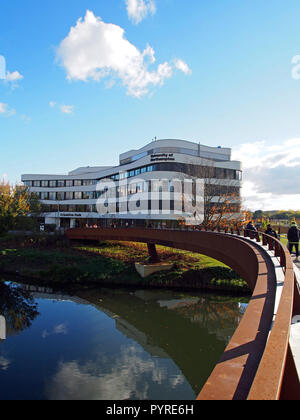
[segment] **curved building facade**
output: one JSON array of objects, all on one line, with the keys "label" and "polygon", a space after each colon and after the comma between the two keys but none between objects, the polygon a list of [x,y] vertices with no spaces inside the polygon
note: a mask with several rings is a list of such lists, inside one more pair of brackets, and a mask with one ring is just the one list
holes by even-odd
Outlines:
[{"label": "curved building facade", "polygon": [[109,226],[113,224],[124,226],[151,226],[156,227],[162,225],[172,227],[183,221],[188,224],[198,224],[202,222],[207,194],[211,195],[209,205],[217,205],[223,196],[230,194],[236,198],[236,212],[239,212],[240,192],[242,184],[242,173],[241,162],[231,161],[231,149],[219,147],[215,148],[188,141],[167,139],[154,141],[141,148],[121,154],[118,167],[82,167],[70,172],[66,175],[46,175],[36,174],[22,175],[22,182],[29,187],[30,191],[37,194],[43,206],[41,222],[65,228],[83,226]]}]

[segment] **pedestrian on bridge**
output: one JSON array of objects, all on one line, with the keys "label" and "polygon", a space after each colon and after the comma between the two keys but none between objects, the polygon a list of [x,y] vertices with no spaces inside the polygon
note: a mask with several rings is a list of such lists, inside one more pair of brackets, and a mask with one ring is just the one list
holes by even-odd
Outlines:
[{"label": "pedestrian on bridge", "polygon": [[247,225],[245,230],[247,235],[248,236],[250,237],[251,236],[251,232],[253,232],[253,236],[257,231],[257,230],[253,223],[251,222],[253,221],[249,221]]},{"label": "pedestrian on bridge", "polygon": [[291,255],[294,247],[295,247],[296,257],[296,261],[300,260],[299,259],[299,246],[300,236],[300,232],[296,223],[297,222],[293,222],[292,221],[291,226],[288,232],[288,247]]},{"label": "pedestrian on bridge", "polygon": [[266,229],[265,234],[267,234],[276,238],[276,239],[278,238],[277,234],[272,228],[270,224],[267,225],[267,231]]}]

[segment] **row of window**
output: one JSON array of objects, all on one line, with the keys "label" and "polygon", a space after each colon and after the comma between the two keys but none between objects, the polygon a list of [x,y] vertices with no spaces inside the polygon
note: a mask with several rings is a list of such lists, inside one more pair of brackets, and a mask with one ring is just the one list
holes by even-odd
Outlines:
[{"label": "row of window", "polygon": [[[163,171],[166,172],[174,172],[183,173],[195,177],[207,179],[213,179],[242,180],[242,172],[237,170],[221,168],[217,168],[213,166],[209,167],[189,164],[170,162],[165,162],[146,166],[139,168],[114,174],[108,177],[114,181],[124,180],[130,178],[143,175],[147,173]],[[46,180],[24,181],[24,184],[29,187],[46,188],[60,188],[84,186],[96,185],[100,179],[98,180]]]},{"label": "row of window", "polygon": [[46,188],[61,188],[70,187],[85,186],[96,185],[98,181],[96,180],[47,180],[39,181],[41,180],[37,180],[33,181],[24,181],[24,184],[29,187]]},{"label": "row of window", "polygon": [[[80,192],[41,192],[35,193],[40,200],[58,201],[77,200],[88,200],[97,199],[101,197],[109,198],[120,197],[124,197],[144,192],[162,192],[163,190],[162,183],[158,181],[156,182],[145,181],[145,182],[136,183],[132,183],[128,185],[121,186],[103,190],[102,191]],[[168,182],[167,191],[174,192],[174,188],[171,182]]]},{"label": "row of window", "polygon": [[97,211],[96,205],[51,205],[43,204],[42,207],[42,212],[47,213],[67,212],[74,213],[92,213],[90,212],[96,213]]},{"label": "row of window", "polygon": [[[36,194],[40,200],[49,201],[58,201],[81,200],[93,200],[101,198],[119,198],[141,193],[154,192],[152,193],[171,192],[179,192],[178,188],[174,188],[171,180],[166,183],[158,181],[154,182],[149,181],[147,182],[134,183],[100,191],[82,192],[41,192]],[[240,188],[238,187],[218,185],[205,185],[205,194],[210,197],[217,196],[225,196],[234,195],[239,197],[240,193]],[[193,186],[193,193],[195,193],[195,189]],[[184,187],[180,190],[184,192]]]},{"label": "row of window", "polygon": [[[97,207],[95,204],[91,205],[49,205],[43,204],[42,209],[42,213],[97,213]],[[163,204],[162,200],[158,200],[154,206],[150,199],[148,202],[144,202],[136,201],[136,209],[149,210],[163,210]],[[115,213],[123,213],[129,211],[129,206],[123,203],[122,204],[117,202],[115,205]],[[238,213],[241,209],[239,204],[228,204],[228,213]],[[208,209],[214,207],[217,212],[219,206],[224,212],[224,206],[221,204],[213,204],[211,203],[207,205]],[[173,212],[175,208],[175,204],[174,200],[170,200],[169,204],[170,204],[169,210]],[[179,203],[179,207],[182,207],[182,211],[184,212],[184,204]]]},{"label": "row of window", "polygon": [[[42,205],[42,213],[97,213],[97,207],[94,203],[94,205]],[[167,209],[174,212],[175,208],[175,201],[171,200],[167,203],[161,200],[157,200],[154,204],[151,200],[143,201],[137,200],[134,204],[136,210],[143,211],[157,210],[162,211]],[[104,205],[111,214],[120,213],[125,213],[130,211],[128,203],[122,203],[116,202],[113,207],[111,205],[109,208],[108,204]],[[184,206],[182,201],[177,201],[177,208],[184,212]],[[132,204],[131,205],[131,211],[132,209]]]},{"label": "row of window", "polygon": [[[94,205],[45,205],[45,203],[42,207],[42,213],[59,213],[57,212],[64,213],[97,213],[97,207],[94,203]],[[129,208],[127,203],[122,203],[116,202],[113,213],[121,213],[128,212]],[[144,210],[149,210],[153,209],[153,205],[150,200],[147,202],[142,202],[138,200],[135,204],[136,208]],[[157,210],[162,210],[163,208],[162,200],[158,200],[157,204]],[[174,200],[170,200],[170,210],[174,212]]]}]

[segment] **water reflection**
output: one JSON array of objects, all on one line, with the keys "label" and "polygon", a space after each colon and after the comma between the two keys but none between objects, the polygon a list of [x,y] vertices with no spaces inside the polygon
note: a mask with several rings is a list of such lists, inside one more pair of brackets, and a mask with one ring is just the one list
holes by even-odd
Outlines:
[{"label": "water reflection", "polygon": [[1,325],[0,329],[1,333],[1,338],[5,339],[7,335],[10,336],[15,335],[30,327],[33,321],[39,314],[37,310],[37,306],[31,293],[24,289],[21,285],[13,284],[7,284],[3,281],[0,281],[0,305]]},{"label": "water reflection", "polygon": [[[10,320],[10,330],[19,335],[17,344],[8,340],[3,352],[0,347],[0,369],[11,375],[0,379],[0,384],[7,388],[3,398],[8,399],[104,399],[110,400],[137,399],[194,399],[204,384],[224,350],[244,312],[244,306],[239,298],[162,291],[90,289],[78,290],[73,295],[60,293],[47,289],[6,284],[6,294],[14,297],[15,303],[13,320],[22,319],[22,328]],[[24,376],[29,372],[26,383],[9,388],[10,384],[17,380],[20,367]],[[29,336],[25,336],[23,330],[30,327]],[[35,346],[28,345],[31,340]],[[23,346],[22,352],[17,350]]]},{"label": "water reflection", "polygon": [[6,338],[6,321],[4,316],[0,315],[0,340],[5,340]]},{"label": "water reflection", "polygon": [[[121,346],[119,358],[112,360],[108,357],[103,357],[94,361],[89,361],[82,365],[77,361],[65,362],[61,362],[56,373],[47,385],[46,393],[49,399],[54,400],[72,400],[84,399],[95,400],[99,398],[106,400],[125,400],[130,399],[145,400],[149,398],[149,389],[151,384],[160,385],[174,389],[179,385],[184,383],[185,379],[183,375],[179,373],[176,377],[168,376],[168,369],[162,369],[159,363],[154,359],[145,359],[141,348],[131,345],[131,346]],[[108,371],[102,368],[107,362],[110,367]]]}]

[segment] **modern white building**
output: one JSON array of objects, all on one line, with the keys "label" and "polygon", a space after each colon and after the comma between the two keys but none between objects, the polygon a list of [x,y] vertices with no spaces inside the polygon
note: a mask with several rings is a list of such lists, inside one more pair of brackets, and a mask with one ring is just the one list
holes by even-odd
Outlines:
[{"label": "modern white building", "polygon": [[37,194],[43,206],[40,223],[50,224],[65,228],[83,226],[111,226],[112,224],[124,226],[156,226],[161,225],[174,226],[184,219],[186,223],[199,224],[203,215],[205,185],[214,184],[217,191],[212,201],[216,203],[224,192],[231,192],[240,197],[242,174],[241,162],[231,161],[231,148],[211,147],[189,141],[168,139],[154,141],[138,150],[134,150],[121,154],[118,166],[81,167],[64,175],[22,175],[22,182]]}]

